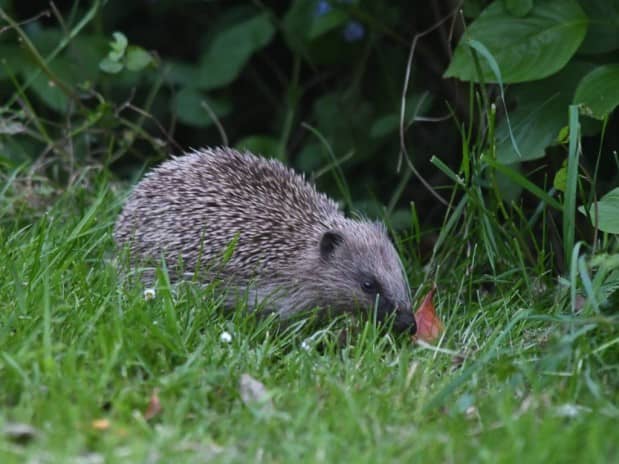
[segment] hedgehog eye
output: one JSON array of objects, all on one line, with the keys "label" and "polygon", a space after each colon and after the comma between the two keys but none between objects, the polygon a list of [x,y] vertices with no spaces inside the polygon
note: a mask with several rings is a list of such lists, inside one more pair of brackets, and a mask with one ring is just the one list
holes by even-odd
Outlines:
[{"label": "hedgehog eye", "polygon": [[361,283],[361,287],[364,292],[370,294],[375,294],[379,292],[378,283],[373,279],[364,279]]}]

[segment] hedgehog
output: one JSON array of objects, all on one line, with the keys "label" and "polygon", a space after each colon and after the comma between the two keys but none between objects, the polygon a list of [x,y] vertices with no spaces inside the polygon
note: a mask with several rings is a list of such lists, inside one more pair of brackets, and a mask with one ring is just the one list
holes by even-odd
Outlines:
[{"label": "hedgehog", "polygon": [[173,157],[147,173],[130,194],[115,224],[114,237],[118,247],[127,251],[131,266],[150,266],[165,263],[172,281],[195,279],[205,284],[218,280],[225,289],[225,307],[234,308],[243,296],[248,309],[278,314],[284,320],[294,315],[316,310],[321,314],[337,315],[362,311],[374,311],[379,322],[388,321],[396,331],[414,333],[416,325],[411,306],[411,293],[401,261],[383,223],[357,217],[353,219],[346,216],[336,202],[316,189],[307,179],[278,161],[224,147],[191,150],[180,157]]}]

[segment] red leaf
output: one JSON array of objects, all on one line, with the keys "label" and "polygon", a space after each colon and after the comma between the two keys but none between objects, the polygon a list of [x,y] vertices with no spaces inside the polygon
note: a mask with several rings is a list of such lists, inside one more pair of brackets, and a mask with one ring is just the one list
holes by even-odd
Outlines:
[{"label": "red leaf", "polygon": [[441,320],[437,315],[435,309],[432,299],[437,287],[433,287],[427,294],[419,307],[415,313],[415,317],[417,326],[417,331],[412,340],[421,340],[430,343],[438,339],[443,331],[444,327]]}]

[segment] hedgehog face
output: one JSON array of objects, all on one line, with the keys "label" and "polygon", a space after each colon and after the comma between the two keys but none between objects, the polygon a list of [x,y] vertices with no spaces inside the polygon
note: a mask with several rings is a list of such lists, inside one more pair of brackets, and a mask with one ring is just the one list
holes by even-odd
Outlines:
[{"label": "hedgehog face", "polygon": [[382,224],[360,221],[351,221],[348,225],[322,233],[319,246],[323,272],[322,291],[325,300],[342,310],[349,310],[360,307],[377,310],[377,317],[381,322],[393,316],[393,327],[398,331],[408,331],[414,333],[416,329],[415,319],[411,309],[410,292],[400,259]]}]

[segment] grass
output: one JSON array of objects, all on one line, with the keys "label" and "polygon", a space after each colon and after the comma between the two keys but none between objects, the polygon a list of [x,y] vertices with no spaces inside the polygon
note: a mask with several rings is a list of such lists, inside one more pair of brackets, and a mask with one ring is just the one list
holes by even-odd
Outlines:
[{"label": "grass", "polygon": [[[445,240],[436,257],[437,308],[447,327],[439,346],[417,345],[405,338],[395,339],[363,321],[347,345],[338,343],[339,330],[351,322],[337,320],[331,327],[313,328],[302,321],[281,332],[271,320],[258,320],[240,311],[228,316],[219,309],[216,289],[182,285],[171,289],[161,273],[154,300],[145,300],[143,289],[118,275],[110,232],[122,198],[101,181],[91,188],[74,187],[52,203],[43,216],[19,209],[8,192],[0,201],[3,216],[0,234],[0,385],[0,459],[3,463],[20,462],[244,462],[612,462],[617,460],[619,441],[617,318],[585,308],[579,315],[569,312],[570,291],[538,267],[523,266],[517,247],[507,242],[493,272],[484,271],[483,244],[463,256],[461,240]],[[238,385],[244,372],[263,383],[272,404],[244,403]],[[28,424],[36,430],[35,437],[19,440],[6,431],[14,423]],[[429,286],[418,262],[408,262],[412,281],[424,291]],[[163,410],[148,421],[144,416],[152,394],[156,391]],[[233,335],[229,344],[219,338],[225,330]]]},{"label": "grass", "polygon": [[[282,331],[273,320],[258,320],[241,310],[225,315],[219,306],[217,288],[183,284],[172,288],[161,271],[154,299],[146,299],[143,288],[118,272],[111,232],[125,192],[108,179],[100,165],[122,159],[136,147],[150,159],[168,149],[152,133],[150,109],[163,81],[157,77],[140,107],[113,101],[109,90],[63,82],[50,65],[97,14],[97,1],[47,55],[37,49],[17,22],[7,19],[37,70],[24,81],[5,65],[16,92],[1,109],[15,134],[4,128],[0,157],[0,404],[0,462],[84,463],[115,462],[490,462],[619,462],[619,314],[616,309],[619,281],[616,237],[605,236],[599,242],[610,257],[578,240],[576,207],[583,190],[595,191],[596,181],[580,173],[578,109],[571,107],[566,187],[562,199],[496,159],[494,133],[496,111],[483,87],[470,86],[470,125],[458,124],[462,139],[463,162],[457,172],[436,156],[431,162],[455,184],[454,204],[438,231],[429,263],[417,257],[423,211],[413,204],[410,231],[399,243],[418,301],[434,282],[438,289],[435,304],[447,328],[436,347],[396,338],[363,321],[339,320],[320,328],[303,319]],[[28,97],[37,72],[72,101],[67,113],[51,113]],[[534,214],[504,203],[502,187],[507,180],[540,204]],[[326,137],[306,122],[304,127],[328,150],[341,194],[349,207],[352,199],[339,166],[349,155],[337,160]],[[263,402],[247,402],[239,384],[245,373],[264,385]],[[26,160],[37,160],[30,173],[48,172],[58,184],[71,184],[63,193],[42,178],[33,179],[15,165]],[[280,145],[286,148],[298,101],[292,96]],[[406,172],[390,201],[389,212],[400,202],[411,172]],[[297,95],[299,60],[287,95]],[[151,418],[147,411],[154,396],[162,409]],[[352,328],[349,343],[341,344],[341,330]],[[230,343],[221,338],[224,331],[232,335]],[[17,425],[30,428],[17,434]],[[136,117],[125,115],[130,106]]]}]

